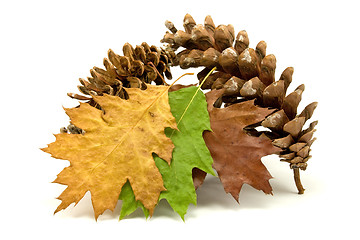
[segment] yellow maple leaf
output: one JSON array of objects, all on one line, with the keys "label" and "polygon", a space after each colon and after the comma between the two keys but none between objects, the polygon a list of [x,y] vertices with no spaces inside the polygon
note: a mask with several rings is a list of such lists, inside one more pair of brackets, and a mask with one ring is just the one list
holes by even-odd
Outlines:
[{"label": "yellow maple leaf", "polygon": [[135,197],[152,213],[157,202],[161,191],[166,190],[163,184],[162,177],[153,159],[152,153],[156,153],[161,158],[170,163],[174,146],[171,140],[163,133],[166,127],[177,129],[175,119],[171,113],[168,98],[168,87],[147,85],[147,90],[132,88],[126,89],[130,99],[125,100],[115,96],[106,95],[102,96],[93,96],[94,100],[100,105],[103,111],[97,109],[86,103],[81,103],[79,107],[65,110],[70,119],[72,124],[84,130],[85,134],[71,134],[61,133],[55,135],[56,141],[50,144],[42,150],[50,154],[55,158],[70,160],[70,166],[63,169],[58,175],[54,182],[68,186],[58,198],[62,201],[54,213],[66,208],[72,203],[78,204],[87,191],[90,191],[96,220],[106,209],[114,210],[123,185],[129,181],[134,192]]}]

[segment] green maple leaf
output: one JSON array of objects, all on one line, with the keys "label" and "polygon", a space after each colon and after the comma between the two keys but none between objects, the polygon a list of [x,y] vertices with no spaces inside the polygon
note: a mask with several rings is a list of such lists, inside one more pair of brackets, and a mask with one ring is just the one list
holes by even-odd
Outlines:
[{"label": "green maple leaf", "polygon": [[[163,160],[157,156],[154,156],[155,162],[163,178],[164,184],[166,191],[161,192],[159,200],[166,199],[171,206],[180,216],[184,221],[184,216],[190,203],[196,205],[196,194],[192,176],[192,169],[196,167],[210,174],[214,175],[212,167],[213,161],[209,151],[206,146],[202,135],[204,130],[210,130],[210,124],[205,95],[195,87],[187,87],[174,92],[169,92],[169,100],[171,111],[177,122],[179,131],[174,131],[168,127],[165,131],[166,135],[170,137],[175,146],[172,160],[170,166]],[[120,217],[121,219],[135,211],[138,207],[142,208],[146,217],[149,215],[147,210],[138,200],[137,202],[128,183],[123,188],[119,197],[123,202]]]}]

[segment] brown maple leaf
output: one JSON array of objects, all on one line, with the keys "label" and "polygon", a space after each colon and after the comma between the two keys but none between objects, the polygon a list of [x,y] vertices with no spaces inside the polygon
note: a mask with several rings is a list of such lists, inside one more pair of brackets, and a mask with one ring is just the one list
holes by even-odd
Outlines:
[{"label": "brown maple leaf", "polygon": [[147,85],[146,91],[135,88],[126,89],[130,99],[125,100],[115,96],[106,95],[92,97],[101,107],[103,111],[82,102],[78,108],[64,109],[70,118],[72,124],[84,130],[85,134],[70,134],[62,133],[55,135],[56,141],[50,144],[42,150],[49,153],[55,158],[70,160],[70,166],[63,169],[58,175],[54,183],[69,185],[58,198],[62,201],[54,213],[66,208],[72,203],[77,204],[88,190],[90,191],[96,220],[106,209],[114,210],[118,200],[119,195],[124,184],[129,180],[135,196],[152,214],[154,208],[158,201],[160,192],[165,190],[161,174],[155,164],[152,153],[156,153],[160,157],[170,163],[174,146],[171,140],[163,133],[166,127],[177,129],[175,119],[171,113],[168,98],[168,87]]},{"label": "brown maple leaf", "polygon": [[[211,125],[212,132],[208,131],[204,133],[204,139],[209,149],[214,161],[213,167],[217,172],[226,192],[229,193],[238,201],[240,190],[245,182],[251,186],[268,194],[273,192],[268,180],[272,177],[261,161],[261,157],[271,154],[279,152],[279,148],[273,146],[271,140],[265,137],[256,137],[248,135],[242,128],[262,121],[265,117],[274,111],[266,108],[262,108],[254,105],[254,100],[234,104],[225,108],[217,108],[213,106],[217,99],[222,96],[224,89],[219,90],[212,90],[206,94]],[[200,184],[197,179],[194,184]]]}]

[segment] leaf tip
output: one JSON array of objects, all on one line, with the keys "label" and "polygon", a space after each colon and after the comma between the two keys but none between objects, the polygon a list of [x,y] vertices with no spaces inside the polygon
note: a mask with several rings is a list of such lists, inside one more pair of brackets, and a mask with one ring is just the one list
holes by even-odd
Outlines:
[{"label": "leaf tip", "polygon": [[40,148],[38,149],[46,153],[50,153],[48,151],[49,146],[42,148]]},{"label": "leaf tip", "polygon": [[[53,215],[54,215],[65,208],[62,207],[62,204],[60,204],[54,212]],[[60,199],[58,198],[57,198],[55,199]]]},{"label": "leaf tip", "polygon": [[67,108],[63,106],[62,107],[65,112],[66,112],[71,108]]}]

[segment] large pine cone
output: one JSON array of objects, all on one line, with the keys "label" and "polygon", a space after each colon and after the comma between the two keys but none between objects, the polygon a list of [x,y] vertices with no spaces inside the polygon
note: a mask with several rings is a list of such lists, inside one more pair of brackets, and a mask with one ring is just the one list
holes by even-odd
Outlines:
[{"label": "large pine cone", "polygon": [[[276,111],[266,118],[263,122],[253,126],[249,126],[246,130],[251,134],[258,136],[264,133],[273,140],[273,144],[283,149],[280,155],[281,159],[290,163],[290,167],[305,170],[307,166],[307,162],[310,157],[310,147],[316,138],[312,138],[317,122],[312,122],[307,130],[302,130],[305,123],[312,115],[317,103],[311,103],[297,116],[297,109],[305,85],[300,85],[296,90],[286,96],[287,89],[292,81],[293,68],[289,67],[284,70],[279,80],[275,82],[276,57],[272,54],[266,55],[266,43],[260,40],[255,49],[249,47],[249,40],[247,32],[243,30],[239,32],[235,38],[234,26],[230,25],[220,25],[216,27],[211,17],[207,16],[203,25],[195,22],[191,15],[187,14],[184,19],[184,31],[177,29],[172,22],[166,21],[165,25],[171,31],[166,33],[161,42],[166,43],[167,52],[177,52],[172,59],[173,65],[178,65],[182,68],[205,67],[197,74],[200,83],[214,66],[217,70],[208,77],[202,85],[202,89],[216,89],[225,88],[225,93],[217,103],[219,108],[223,102],[226,106],[246,100],[255,99],[256,105],[272,108]],[[272,131],[257,131],[256,127],[262,125]]]}]

